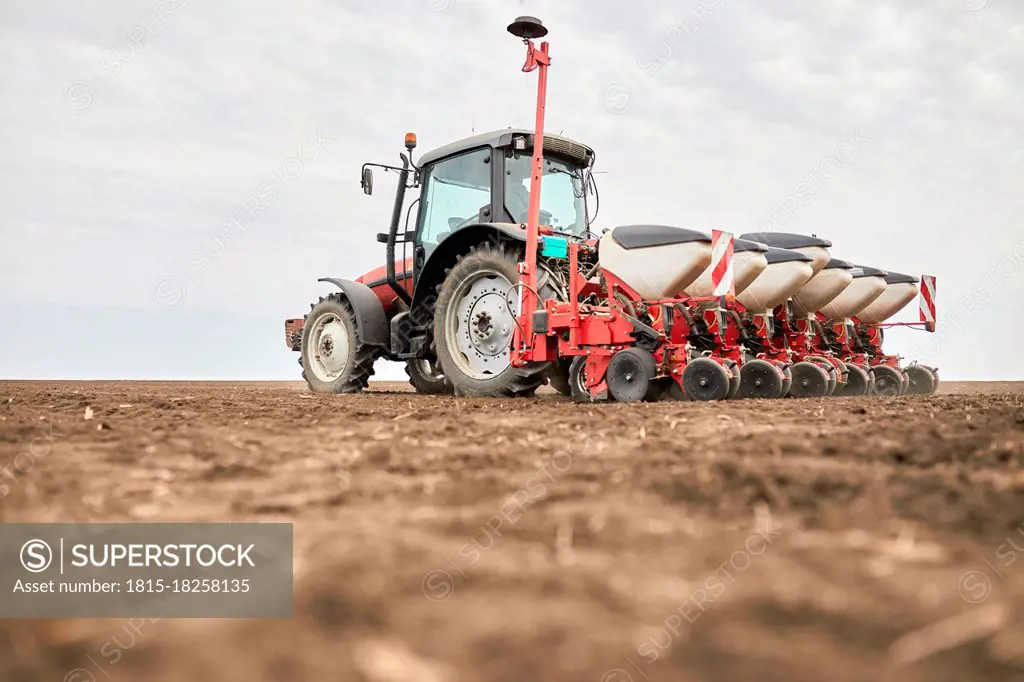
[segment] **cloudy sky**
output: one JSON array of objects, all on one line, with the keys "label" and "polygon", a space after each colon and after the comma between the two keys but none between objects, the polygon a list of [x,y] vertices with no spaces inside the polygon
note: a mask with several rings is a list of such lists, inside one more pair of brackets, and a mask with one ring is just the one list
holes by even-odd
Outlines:
[{"label": "cloudy sky", "polygon": [[[931,0],[924,2],[689,0],[394,0],[367,2],[304,0],[86,0],[70,3],[6,0],[0,6],[0,144],[0,378],[298,378],[295,356],[284,347],[282,322],[330,289],[319,276],[353,277],[384,262],[374,235],[388,223],[393,177],[379,173],[374,197],[362,196],[358,175],[362,161],[396,162],[405,130],[417,132],[422,152],[472,132],[532,124],[535,76],[519,73],[525,50],[504,28],[518,13],[540,15],[550,30],[553,53],[547,126],[597,149],[602,206],[597,228],[638,221],[702,228],[812,232],[834,241],[833,254],[868,265],[938,277],[939,331],[934,335],[901,330],[890,335],[891,349],[937,365],[947,379],[1024,379],[1024,356],[1015,348],[1024,330],[1024,9],[1016,0]],[[917,319],[912,305],[900,319]]]}]

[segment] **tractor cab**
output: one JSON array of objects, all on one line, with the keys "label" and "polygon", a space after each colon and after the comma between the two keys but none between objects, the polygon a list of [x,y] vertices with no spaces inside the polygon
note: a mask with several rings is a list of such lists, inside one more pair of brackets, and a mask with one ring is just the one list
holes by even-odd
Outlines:
[{"label": "tractor cab", "polygon": [[[372,194],[373,181],[371,165],[400,172],[389,233],[378,233],[378,240],[388,244],[387,279],[396,295],[411,306],[422,279],[435,280],[449,264],[451,253],[462,252],[470,244],[498,233],[501,239],[524,240],[528,215],[534,134],[530,130],[512,128],[469,136],[424,154],[416,163],[411,156],[417,140],[411,133],[406,136],[407,155],[402,153],[403,167],[364,163],[362,184],[365,194]],[[596,194],[592,173],[595,154],[590,147],[558,135],[545,135],[540,224],[567,238],[586,238],[594,215],[588,211],[587,194]],[[419,191],[415,199],[407,203],[404,198],[408,190]],[[442,246],[455,236],[458,245]]]}]

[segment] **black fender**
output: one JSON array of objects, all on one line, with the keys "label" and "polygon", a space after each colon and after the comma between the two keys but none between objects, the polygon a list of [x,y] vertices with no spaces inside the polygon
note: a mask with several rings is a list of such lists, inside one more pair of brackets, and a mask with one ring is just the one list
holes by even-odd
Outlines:
[{"label": "black fender", "polygon": [[329,282],[338,287],[355,312],[357,326],[360,342],[364,344],[389,348],[390,342],[390,327],[382,305],[377,297],[369,287],[364,284],[350,280],[335,278],[319,278],[318,282]]},{"label": "black fender", "polygon": [[458,256],[468,253],[473,246],[489,242],[495,245],[507,242],[526,242],[526,228],[515,223],[476,223],[462,227],[446,236],[434,249],[418,273],[414,291],[412,309],[416,310],[425,305],[432,306],[436,300],[436,288],[445,278],[446,270],[454,265]]}]

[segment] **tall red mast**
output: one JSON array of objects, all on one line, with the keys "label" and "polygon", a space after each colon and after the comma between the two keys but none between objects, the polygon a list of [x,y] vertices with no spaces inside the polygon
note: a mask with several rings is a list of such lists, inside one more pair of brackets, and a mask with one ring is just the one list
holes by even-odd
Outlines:
[{"label": "tall red mast", "polygon": [[[543,162],[544,125],[547,79],[547,70],[550,64],[549,44],[543,41],[538,49],[532,41],[549,33],[538,18],[522,15],[507,27],[508,32],[522,39],[527,47],[527,55],[522,71],[527,73],[538,69],[538,84],[529,207],[528,212],[526,250],[525,260],[520,266],[520,289],[521,293],[520,326],[523,338],[515,338],[512,354],[513,361],[528,362],[533,346],[533,313],[537,308],[539,301],[537,290],[537,254],[539,238],[539,219]],[[521,346],[524,352],[519,352]]]}]

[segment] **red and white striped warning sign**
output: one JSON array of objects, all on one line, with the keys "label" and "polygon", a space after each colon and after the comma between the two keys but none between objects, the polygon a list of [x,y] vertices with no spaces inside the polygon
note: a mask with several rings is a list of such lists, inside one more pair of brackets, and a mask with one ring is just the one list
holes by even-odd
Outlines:
[{"label": "red and white striped warning sign", "polygon": [[734,238],[732,233],[718,230],[712,230],[712,282],[715,296],[726,296],[733,297],[735,292],[733,262],[734,244]]},{"label": "red and white striped warning sign", "polygon": [[936,318],[936,308],[935,304],[936,288],[936,279],[934,276],[922,275],[920,281],[920,295],[919,299],[920,315],[920,321],[925,323],[930,330],[934,329]]}]

